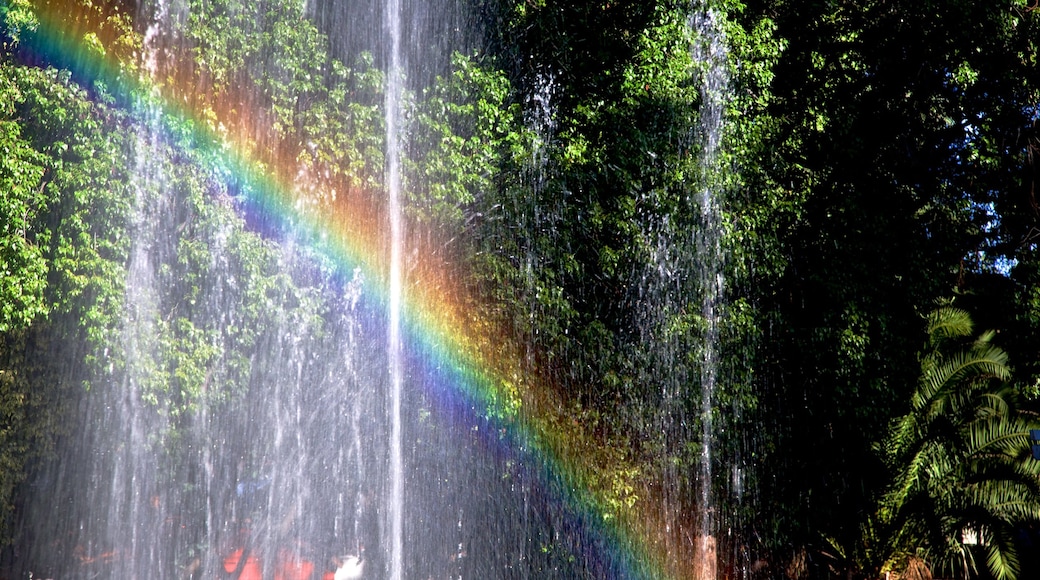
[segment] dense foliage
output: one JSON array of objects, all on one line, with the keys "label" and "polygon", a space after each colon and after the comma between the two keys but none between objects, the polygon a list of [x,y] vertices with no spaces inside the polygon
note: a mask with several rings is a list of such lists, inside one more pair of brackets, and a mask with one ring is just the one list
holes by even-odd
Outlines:
[{"label": "dense foliage", "polygon": [[773,513],[804,513],[787,524],[807,534],[857,538],[856,515],[872,510],[872,499],[888,477],[869,445],[887,431],[891,418],[907,412],[917,370],[921,319],[942,297],[957,296],[956,303],[971,309],[980,325],[1002,331],[999,341],[1009,352],[1017,388],[1035,383],[1035,352],[1028,337],[1032,306],[1016,297],[1033,283],[1027,277],[1034,249],[1030,233],[1037,216],[1028,199],[1035,187],[1033,127],[1037,117],[1038,89],[1033,76],[1037,57],[1038,15],[1022,2],[897,6],[886,3],[851,5],[800,3],[759,5],[758,10],[770,14],[787,46],[775,68],[769,117],[779,126],[765,141],[774,163],[745,169],[764,172],[796,200],[778,237],[786,265],[761,296],[760,308],[775,319],[761,356],[779,363],[770,366],[780,420],[775,423],[790,452],[762,493],[788,507]]},{"label": "dense foliage", "polygon": [[[413,79],[406,96],[405,180],[412,244],[449,268],[477,317],[522,348],[524,371],[555,387],[557,410],[540,412],[544,427],[606,442],[586,482],[608,497],[605,517],[632,517],[667,480],[673,509],[683,511],[710,495],[734,523],[733,564],[770,578],[866,577],[923,566],[961,577],[1011,578],[1037,564],[1016,557],[1015,541],[1038,525],[1036,466],[1024,454],[1040,383],[1040,76],[1040,11],[1021,0],[899,3],[725,0],[691,7],[688,2],[499,0],[463,3],[480,21],[465,50],[443,58],[426,84]],[[382,207],[384,54],[353,54],[335,41],[331,3],[268,0],[258,17],[243,1],[193,1],[177,16],[119,1],[78,3],[80,9],[60,11],[48,0],[0,0],[0,524],[13,524],[27,470],[48,453],[66,425],[68,405],[90,394],[90,379],[138,372],[151,377],[140,393],[180,442],[193,408],[240,398],[257,369],[250,353],[290,323],[319,336],[336,299],[311,286],[315,271],[282,260],[278,233],[235,212],[256,184],[235,176],[246,168],[293,183],[301,217]],[[178,233],[175,247],[157,249],[158,318],[138,323],[154,325],[148,369],[128,369],[122,316],[134,233],[160,227]],[[31,49],[35,35],[59,27],[116,68],[129,89],[122,93]],[[159,97],[188,113],[161,121],[172,138],[159,144],[134,138],[136,127],[152,122],[137,104]],[[155,62],[140,61],[148,19],[181,18],[182,32],[164,39]],[[159,182],[177,192],[175,208],[148,207]],[[966,529],[985,537],[988,553],[964,547]],[[415,32],[416,52],[433,51],[438,40]],[[730,468],[704,496],[699,477]],[[708,413],[702,412],[705,380],[716,386]],[[987,332],[973,344],[966,312]],[[82,360],[75,375],[56,363],[60,357]],[[692,529],[694,516],[682,515],[676,529]],[[699,465],[710,445],[716,466]],[[145,153],[158,167],[134,165]]]},{"label": "dense foliage", "polygon": [[12,487],[23,478],[25,462],[51,450],[55,433],[67,418],[64,414],[69,389],[79,388],[83,376],[70,376],[52,364],[57,352],[75,352],[92,364],[104,364],[95,355],[111,341],[123,293],[120,257],[125,254],[127,241],[122,224],[130,203],[125,187],[126,169],[120,160],[127,144],[116,128],[123,122],[119,113],[103,120],[82,91],[59,71],[16,66],[8,60],[0,66],[5,95],[4,128],[3,266],[4,274],[3,358],[4,480],[3,518],[11,517]]}]

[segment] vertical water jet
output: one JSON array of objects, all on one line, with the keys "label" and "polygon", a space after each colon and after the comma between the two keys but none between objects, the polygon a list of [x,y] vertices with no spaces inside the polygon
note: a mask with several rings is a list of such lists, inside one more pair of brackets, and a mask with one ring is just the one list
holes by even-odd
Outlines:
[{"label": "vertical water jet", "polygon": [[386,148],[386,181],[390,230],[388,362],[389,366],[391,409],[389,528],[391,549],[389,579],[401,580],[403,568],[404,469],[402,444],[402,404],[404,375],[401,335],[401,317],[403,282],[403,268],[402,259],[404,239],[401,199],[401,136],[400,131],[403,85],[403,74],[401,60],[401,14],[400,0],[387,0],[385,27],[388,35],[389,53],[385,98]]},{"label": "vertical water jet", "polygon": [[703,172],[700,196],[700,225],[695,234],[695,247],[699,263],[699,284],[701,288],[701,315],[704,321],[703,346],[700,369],[701,403],[701,455],[699,469],[699,537],[694,550],[698,561],[697,580],[713,580],[718,577],[719,500],[715,496],[714,465],[717,461],[715,443],[718,436],[715,432],[716,390],[718,386],[719,362],[720,317],[724,292],[721,209],[720,200],[722,181],[719,176],[718,151],[725,127],[725,105],[727,100],[726,45],[717,17],[712,9],[706,7],[690,16],[690,26],[694,32],[693,61],[701,67],[701,93],[700,120],[697,131],[702,150],[700,162]]}]

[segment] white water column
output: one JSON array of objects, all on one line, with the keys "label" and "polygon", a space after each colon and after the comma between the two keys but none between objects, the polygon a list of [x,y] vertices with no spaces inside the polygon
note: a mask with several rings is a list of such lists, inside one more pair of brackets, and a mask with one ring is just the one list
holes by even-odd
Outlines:
[{"label": "white water column", "polygon": [[717,527],[717,507],[713,491],[715,440],[714,411],[719,368],[718,351],[720,310],[724,293],[722,237],[722,217],[719,198],[721,184],[718,151],[725,127],[725,108],[728,97],[729,80],[726,68],[727,50],[723,31],[715,13],[710,8],[693,13],[690,23],[694,36],[692,60],[702,67],[700,91],[702,98],[698,131],[703,148],[700,163],[705,170],[701,193],[701,229],[695,236],[695,245],[700,265],[702,296],[701,313],[707,325],[703,335],[704,349],[700,376],[701,398],[702,443],[699,480],[700,520],[695,554],[698,564],[695,573],[695,580],[713,580],[718,578]]},{"label": "white water column", "polygon": [[385,22],[389,38],[389,63],[386,80],[385,103],[386,129],[386,175],[389,200],[390,244],[388,356],[391,393],[391,436],[389,520],[391,550],[389,565],[389,580],[401,580],[403,573],[403,538],[404,474],[402,444],[401,404],[403,381],[403,359],[400,322],[402,300],[403,272],[402,259],[404,238],[401,202],[400,141],[401,100],[403,89],[400,39],[401,31],[400,0],[387,0]]}]

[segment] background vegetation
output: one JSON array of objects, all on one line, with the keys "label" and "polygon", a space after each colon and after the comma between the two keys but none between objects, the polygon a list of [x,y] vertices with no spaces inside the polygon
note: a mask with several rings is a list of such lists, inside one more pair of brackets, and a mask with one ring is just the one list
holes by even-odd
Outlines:
[{"label": "background vegetation", "polygon": [[[704,441],[699,411],[704,355],[706,281],[687,273],[717,266],[725,275],[717,332],[720,369],[713,421],[720,465],[740,465],[742,480],[716,489],[746,544],[731,548],[753,573],[776,578],[876,577],[926,567],[950,577],[1023,577],[1038,570],[1021,549],[1038,540],[1040,490],[1026,439],[1040,395],[1040,11],[1023,0],[918,2],[721,1],[693,7],[687,1],[472,1],[464,11],[479,20],[471,50],[454,53],[427,85],[410,90],[406,184],[416,246],[437,247],[484,319],[523,345],[530,373],[549,378],[560,396],[559,417],[582,422],[617,450],[597,478],[622,513],[663,473],[675,480],[684,507],[696,502],[697,463]],[[204,396],[230,396],[250,377],[250,349],[285,316],[316,317],[325,298],[279,270],[275,234],[235,215],[236,179],[206,139],[234,141],[255,169],[308,176],[300,194],[313,212],[335,211],[358,197],[379,210],[383,159],[381,54],[351,55],[332,41],[324,3],[305,15],[295,0],[268,0],[259,19],[234,0],[191,1],[183,32],[152,71],[138,61],[150,8],[120,1],[2,0],[0,8],[0,526],[9,542],[15,537],[26,476],[68,425],[70,405],[90,392],[89,378],[120,373],[120,311],[129,260],[136,154],[134,101],[153,87],[191,113],[172,127],[184,137],[177,147],[152,152],[176,178],[180,201],[168,226],[186,231],[162,273],[170,282],[153,391],[173,420]],[[233,325],[193,307],[217,242],[228,247],[242,293],[221,308],[236,313]],[[723,69],[728,85],[720,159],[705,168],[701,117],[707,109],[704,82],[715,66]],[[62,28],[126,83],[94,82],[75,64],[39,51],[46,29]],[[724,262],[711,265],[697,250],[705,186],[718,192]],[[717,33],[726,51],[708,64],[693,55]],[[295,297],[292,313],[266,310],[274,295]],[[963,543],[966,529],[985,537],[980,547]],[[214,372],[230,393],[207,391]],[[213,332],[235,347],[214,352]],[[712,18],[709,27],[693,28],[694,16]],[[60,361],[83,360],[74,374]]]}]

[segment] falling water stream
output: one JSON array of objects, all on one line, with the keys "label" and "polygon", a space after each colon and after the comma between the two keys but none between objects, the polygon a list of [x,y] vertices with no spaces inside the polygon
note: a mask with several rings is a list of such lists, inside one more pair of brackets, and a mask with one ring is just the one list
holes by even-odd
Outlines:
[{"label": "falling water stream", "polygon": [[401,138],[400,131],[403,83],[400,40],[401,32],[400,0],[387,0],[386,13],[386,27],[389,40],[389,68],[387,72],[386,102],[385,106],[387,182],[389,205],[390,238],[389,309],[388,355],[392,405],[391,414],[390,504],[391,565],[389,579],[401,580],[403,567],[404,478],[401,404],[404,374],[401,334],[401,318],[403,279],[402,259],[404,239],[401,199]]},{"label": "falling water stream", "polygon": [[701,162],[705,175],[700,202],[701,222],[695,233],[702,298],[701,310],[705,325],[700,376],[701,392],[701,417],[700,506],[700,535],[695,552],[699,560],[706,563],[699,573],[701,580],[711,580],[717,577],[717,537],[720,531],[717,520],[718,500],[713,496],[716,428],[713,416],[716,411],[716,391],[718,384],[719,362],[717,348],[724,287],[721,242],[720,183],[717,155],[724,128],[724,111],[727,87],[725,44],[715,16],[710,10],[693,14],[690,24],[696,34],[693,49],[694,62],[702,65],[700,138],[703,149]]}]

